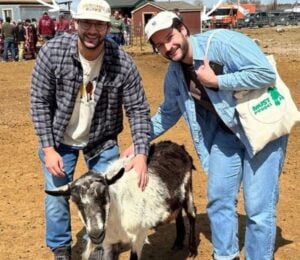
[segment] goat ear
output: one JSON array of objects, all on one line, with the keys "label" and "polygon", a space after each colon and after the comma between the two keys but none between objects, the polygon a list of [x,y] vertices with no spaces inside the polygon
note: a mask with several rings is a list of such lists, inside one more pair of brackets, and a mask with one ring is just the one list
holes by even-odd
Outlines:
[{"label": "goat ear", "polygon": [[114,184],[116,181],[122,177],[125,171],[125,168],[121,168],[119,172],[112,177],[111,179],[107,179],[107,184],[110,185]]},{"label": "goat ear", "polygon": [[71,193],[70,185],[68,184],[61,186],[52,190],[45,190],[46,193],[50,195],[57,196],[69,196]]}]

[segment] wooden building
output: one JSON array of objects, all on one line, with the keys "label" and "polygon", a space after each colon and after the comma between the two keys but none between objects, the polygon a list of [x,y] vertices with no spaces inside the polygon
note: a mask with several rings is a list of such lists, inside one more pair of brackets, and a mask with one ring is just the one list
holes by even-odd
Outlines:
[{"label": "wooden building", "polygon": [[123,15],[128,14],[126,15],[131,16],[131,12],[139,5],[144,2],[146,1],[144,0],[106,0],[109,4],[112,10],[116,10],[120,11]]},{"label": "wooden building", "polygon": [[132,20],[132,25],[136,33],[140,33],[143,29],[151,17],[159,12],[164,11],[173,11],[175,8],[178,9],[185,25],[187,26],[192,34],[200,32],[201,26],[201,8],[188,3],[183,1],[161,2],[150,2],[148,1],[143,3],[138,6],[131,12]]}]

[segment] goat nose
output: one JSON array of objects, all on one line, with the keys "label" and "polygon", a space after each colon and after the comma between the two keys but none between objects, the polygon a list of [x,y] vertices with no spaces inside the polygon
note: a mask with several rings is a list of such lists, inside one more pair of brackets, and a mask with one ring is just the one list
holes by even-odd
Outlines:
[{"label": "goat nose", "polygon": [[90,238],[93,243],[93,244],[97,244],[98,245],[102,243],[104,239],[105,235],[105,231],[99,230],[91,230],[88,234]]}]

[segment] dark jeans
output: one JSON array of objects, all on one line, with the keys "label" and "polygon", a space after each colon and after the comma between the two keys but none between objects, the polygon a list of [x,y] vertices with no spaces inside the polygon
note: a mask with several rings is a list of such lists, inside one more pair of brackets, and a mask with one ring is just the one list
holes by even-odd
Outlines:
[{"label": "dark jeans", "polygon": [[4,48],[3,59],[4,61],[8,61],[8,50],[10,47],[11,54],[11,58],[14,62],[15,58],[15,44],[14,39],[6,38],[4,41]]},{"label": "dark jeans", "polygon": [[119,45],[124,45],[124,38],[122,33],[109,33],[108,38],[110,38],[111,39]]}]

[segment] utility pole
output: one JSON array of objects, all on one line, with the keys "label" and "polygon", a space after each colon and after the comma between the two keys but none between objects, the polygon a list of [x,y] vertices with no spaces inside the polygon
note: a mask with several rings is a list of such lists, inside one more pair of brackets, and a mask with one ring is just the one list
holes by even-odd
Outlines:
[{"label": "utility pole", "polygon": [[277,9],[277,0],[274,0],[272,4],[272,9],[275,10]]}]

